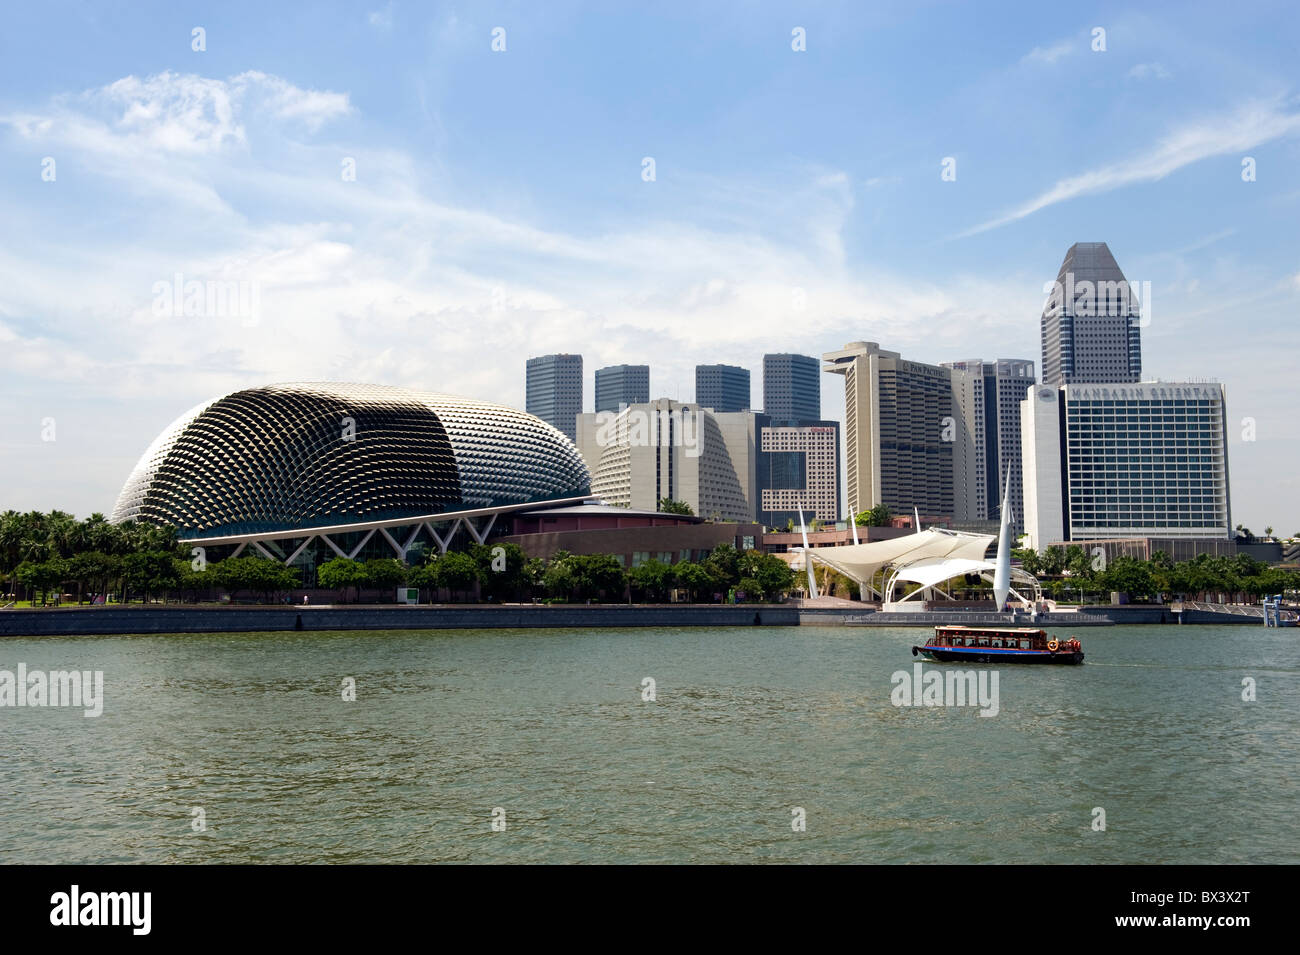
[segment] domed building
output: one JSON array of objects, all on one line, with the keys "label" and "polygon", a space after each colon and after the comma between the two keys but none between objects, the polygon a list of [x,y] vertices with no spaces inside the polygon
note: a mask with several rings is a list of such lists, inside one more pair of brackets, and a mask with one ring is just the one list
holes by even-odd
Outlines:
[{"label": "domed building", "polygon": [[388,386],[329,382],[270,384],[226,394],[191,409],[166,428],[144,453],[122,490],[111,518],[115,522],[136,520],[176,527],[182,540],[219,548],[223,557],[252,548],[264,555],[307,568],[333,556],[401,556],[418,543],[443,549],[461,526],[481,542],[498,514],[547,502],[580,502],[589,496],[591,477],[579,451],[565,435],[536,417],[504,406],[449,395]]}]

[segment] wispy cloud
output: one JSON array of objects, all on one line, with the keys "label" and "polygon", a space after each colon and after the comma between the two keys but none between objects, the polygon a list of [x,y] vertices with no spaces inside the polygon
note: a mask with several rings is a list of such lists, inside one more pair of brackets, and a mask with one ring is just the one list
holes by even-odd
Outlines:
[{"label": "wispy cloud", "polygon": [[0,123],[12,127],[19,135],[32,140],[63,142],[95,152],[150,155],[208,155],[247,144],[243,117],[249,113],[299,123],[313,132],[325,122],[351,112],[348,95],[300,88],[279,77],[252,70],[224,80],[168,71],[143,78],[129,75],[103,87],[74,96],[59,96],[43,111],[0,116]]},{"label": "wispy cloud", "polygon": [[1075,50],[1075,42],[1071,40],[1063,40],[1048,46],[1037,46],[1019,60],[1022,65],[1033,64],[1041,64],[1052,65]]},{"label": "wispy cloud", "polygon": [[1197,251],[1223,239],[1236,235],[1237,229],[1235,228],[1228,228],[1206,236],[1182,248],[1176,250],[1171,254],[1178,255],[1184,255],[1194,251]]},{"label": "wispy cloud", "polygon": [[1148,78],[1163,79],[1169,78],[1172,74],[1159,62],[1137,64],[1128,71],[1127,76],[1134,79],[1144,79]]},{"label": "wispy cloud", "polygon": [[1055,204],[1086,195],[1106,192],[1138,182],[1156,181],[1190,164],[1210,157],[1234,153],[1300,132],[1300,113],[1287,111],[1279,100],[1251,103],[1229,116],[1206,118],[1179,128],[1159,142],[1156,147],[1133,157],[1059,181],[1049,189],[1007,213],[958,234],[957,238],[969,237],[1016,221]]},{"label": "wispy cloud", "polygon": [[386,31],[391,29],[393,25],[393,16],[394,4],[390,1],[386,6],[378,10],[370,11],[368,15],[368,21],[371,26],[379,30]]}]

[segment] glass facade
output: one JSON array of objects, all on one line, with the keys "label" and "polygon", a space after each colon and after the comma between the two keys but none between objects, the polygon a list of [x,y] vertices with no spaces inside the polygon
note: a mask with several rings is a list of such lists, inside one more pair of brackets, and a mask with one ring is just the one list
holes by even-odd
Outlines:
[{"label": "glass facade", "polygon": [[718,364],[696,366],[696,403],[705,408],[724,413],[748,410],[751,404],[750,372],[742,367]]},{"label": "glass facade", "polygon": [[820,365],[815,357],[793,354],[766,354],[763,360],[763,381],[764,413],[778,421],[814,421],[820,419]]},{"label": "glass facade", "polygon": [[619,412],[622,406],[649,402],[649,365],[628,365],[624,364],[597,369],[595,373],[595,412]]},{"label": "glass facade", "polygon": [[526,364],[526,411],[554,427],[571,440],[576,440],[576,418],[582,412],[583,396],[583,365],[581,355],[556,354],[529,358]]}]

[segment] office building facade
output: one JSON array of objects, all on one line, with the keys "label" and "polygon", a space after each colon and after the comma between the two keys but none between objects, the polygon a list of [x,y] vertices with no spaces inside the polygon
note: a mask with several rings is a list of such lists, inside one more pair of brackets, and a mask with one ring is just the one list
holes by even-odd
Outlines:
[{"label": "office building facade", "polygon": [[951,371],[947,368],[906,360],[897,353],[881,349],[876,342],[852,342],[840,350],[823,354],[824,371],[845,377],[845,462],[848,514],[854,515],[883,502],[895,513],[910,513],[915,506],[924,515],[953,517],[955,506],[954,481],[954,439],[949,428],[956,427]]},{"label": "office building facade", "polygon": [[526,411],[550,424],[573,441],[576,436],[576,418],[582,412],[583,392],[583,375],[582,356],[574,354],[555,354],[530,358],[526,362]]},{"label": "office building facade", "polygon": [[1024,519],[1020,411],[1027,392],[1035,383],[1034,362],[1022,359],[1000,359],[995,361],[969,360],[941,364],[952,371],[952,385],[958,424],[954,450],[955,484],[955,519],[962,521],[999,521],[1003,491],[1010,476],[1013,529],[1022,533]]},{"label": "office building facade", "polygon": [[595,373],[595,412],[616,412],[625,405],[645,403],[649,401],[649,365],[629,365],[623,364],[597,369]]},{"label": "office building facade", "polygon": [[749,410],[751,406],[750,370],[736,366],[717,364],[696,366],[695,390],[696,404],[719,413],[731,413]]},{"label": "office building facade", "polygon": [[821,418],[820,403],[820,368],[816,357],[784,353],[763,355],[763,412],[776,421],[816,421]]},{"label": "office building facade", "polygon": [[769,527],[781,528],[791,521],[798,523],[800,507],[805,521],[835,522],[840,516],[840,485],[839,476],[840,442],[838,422],[827,420],[780,422],[766,414],[758,416],[757,521]]}]

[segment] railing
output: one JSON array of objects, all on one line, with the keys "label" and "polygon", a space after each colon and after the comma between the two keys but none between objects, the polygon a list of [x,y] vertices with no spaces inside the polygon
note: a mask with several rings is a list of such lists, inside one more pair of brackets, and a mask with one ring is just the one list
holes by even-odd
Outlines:
[{"label": "railing", "polygon": [[[1208,612],[1253,617],[1263,620],[1265,615],[1264,608],[1257,605],[1221,604],[1198,601],[1182,601],[1183,610],[1189,609]],[[1297,620],[1296,612],[1283,610],[1280,615],[1282,620]]]}]

